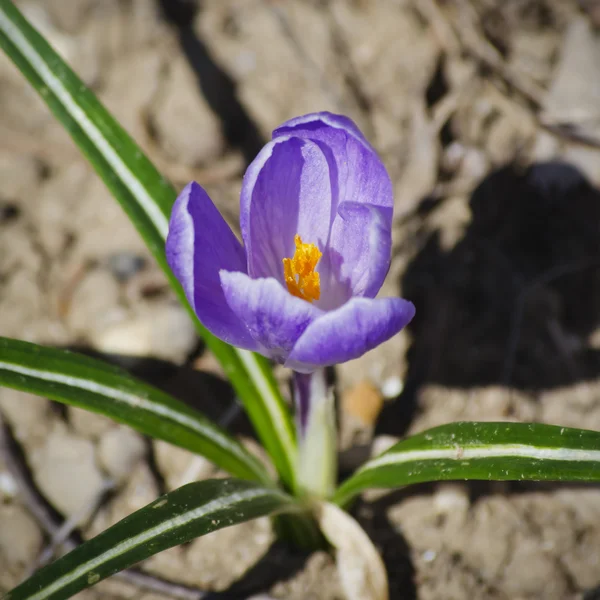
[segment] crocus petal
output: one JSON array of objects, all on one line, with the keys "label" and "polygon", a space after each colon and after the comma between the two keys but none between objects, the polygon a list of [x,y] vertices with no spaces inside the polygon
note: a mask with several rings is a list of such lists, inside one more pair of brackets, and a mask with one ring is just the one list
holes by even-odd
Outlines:
[{"label": "crocus petal", "polygon": [[[375,296],[389,267],[389,252],[393,199],[391,181],[381,160],[353,122],[346,117],[325,113],[315,113],[289,121],[274,131],[274,140],[267,145],[248,169],[242,189],[241,210],[241,226],[248,257],[248,272],[253,277],[274,277],[283,283],[281,259],[293,255],[293,240],[296,233],[300,234],[304,242],[315,243],[323,253],[317,269],[321,278],[321,297],[316,305],[323,309],[337,308],[354,295]],[[341,207],[346,203],[372,206],[381,208],[377,215],[362,219],[349,219],[348,215],[354,209]],[[365,239],[373,239],[373,227],[368,227],[361,233],[361,224],[371,225],[375,222],[380,246],[370,245],[370,253],[356,252],[357,248],[366,249]],[[383,256],[385,262],[374,262]]]},{"label": "crocus petal", "polygon": [[244,249],[203,188],[193,181],[186,186],[178,197],[173,207],[166,244],[167,262],[184,289],[187,298],[203,325],[219,338],[231,344],[247,349],[256,350],[257,346],[247,329],[226,303],[220,283],[219,270],[246,271],[246,258]]},{"label": "crocus petal", "polygon": [[221,271],[221,282],[227,303],[240,320],[244,322],[250,334],[256,341],[260,352],[280,362],[284,362],[298,339],[309,325],[323,313],[313,305],[288,293],[276,279],[270,278],[252,279],[244,273]]},{"label": "crocus petal", "polygon": [[282,258],[294,256],[294,235],[299,234],[305,243],[314,243],[321,249],[326,246],[332,221],[335,215],[332,199],[328,161],[319,146],[311,141],[283,136],[266,145],[249,167],[244,177],[241,194],[240,224],[248,258],[248,273],[253,277],[273,277],[284,283]]},{"label": "crocus petal", "polygon": [[391,208],[387,208],[351,202],[342,202],[338,209],[338,216],[333,225],[328,249],[330,265],[330,276],[335,278],[337,285],[337,296],[331,293],[330,304],[321,307],[326,308],[336,308],[353,296],[374,297],[381,287],[389,269],[391,258]]},{"label": "crocus petal", "polygon": [[[324,251],[319,268],[321,276],[323,295],[318,304],[321,308],[328,309],[339,307],[351,297],[357,295],[371,297],[375,296],[381,285],[389,267],[389,254],[391,247],[391,228],[393,201],[393,193],[391,181],[385,167],[375,151],[352,121],[346,117],[329,113],[315,113],[290,120],[274,131],[273,136],[276,141],[281,136],[292,136],[308,139],[320,145],[328,160],[331,176],[332,204],[336,212],[328,245]],[[366,210],[362,211],[364,218],[349,218],[349,213],[359,216],[359,209],[349,208],[354,205],[362,205],[379,207],[378,215]],[[373,239],[376,230],[379,246],[365,243],[367,239]],[[355,251],[370,248],[368,253]],[[365,225],[365,231],[361,232],[361,224]]]},{"label": "crocus petal", "polygon": [[297,137],[306,137],[312,139],[324,139],[320,136],[326,135],[332,129],[341,131],[353,137],[364,145],[369,149],[373,150],[373,148],[353,121],[345,116],[323,111],[324,112],[313,113],[298,117],[289,120],[273,131],[272,137],[275,138],[286,135],[293,135]]},{"label": "crocus petal", "polygon": [[292,136],[297,138],[308,139],[319,144],[329,161],[330,174],[337,180],[332,182],[332,189],[336,204],[343,202],[356,202],[388,207],[393,207],[393,194],[392,185],[384,165],[375,151],[354,123],[347,117],[324,112],[307,115],[290,120],[273,132],[273,140]]},{"label": "crocus petal", "polygon": [[407,325],[414,316],[415,308],[411,302],[398,298],[386,298],[376,299],[354,298],[340,308],[322,315],[308,326],[294,347],[285,364],[291,368],[300,372],[309,372],[317,368],[347,361],[356,358],[390,338]]},{"label": "crocus petal", "polygon": [[[330,277],[338,283],[338,288],[330,293],[345,302],[353,295],[375,296],[383,282],[381,275],[387,273],[389,266],[393,203],[393,194],[391,181],[383,164],[375,152],[367,149],[352,138],[348,138],[345,148],[345,154],[338,157],[339,173],[346,171],[345,179],[340,179],[340,188],[337,215],[333,222],[328,247],[324,251],[322,273],[331,272]],[[366,252],[355,252],[358,247],[370,250]],[[377,239],[376,243],[366,243],[367,238],[373,242]]]}]

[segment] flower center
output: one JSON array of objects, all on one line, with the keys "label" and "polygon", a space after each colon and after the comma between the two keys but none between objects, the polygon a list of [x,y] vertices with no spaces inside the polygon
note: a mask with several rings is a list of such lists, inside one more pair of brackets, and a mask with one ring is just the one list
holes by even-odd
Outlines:
[{"label": "flower center", "polygon": [[296,234],[294,239],[295,243],[295,252],[293,258],[283,258],[284,274],[285,280],[288,290],[292,295],[305,300],[311,303],[320,298],[320,280],[319,273],[314,270],[322,254],[315,244],[309,243],[303,243],[300,235]]}]

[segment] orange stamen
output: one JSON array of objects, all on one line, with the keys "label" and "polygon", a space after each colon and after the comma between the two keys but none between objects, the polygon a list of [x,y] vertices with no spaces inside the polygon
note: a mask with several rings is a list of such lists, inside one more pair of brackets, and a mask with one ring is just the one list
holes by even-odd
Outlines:
[{"label": "orange stamen", "polygon": [[300,235],[296,234],[294,239],[295,243],[295,252],[293,258],[283,258],[284,274],[286,284],[289,291],[292,295],[305,300],[311,303],[320,298],[320,280],[319,273],[315,272],[315,268],[322,254],[314,243],[303,243]]}]

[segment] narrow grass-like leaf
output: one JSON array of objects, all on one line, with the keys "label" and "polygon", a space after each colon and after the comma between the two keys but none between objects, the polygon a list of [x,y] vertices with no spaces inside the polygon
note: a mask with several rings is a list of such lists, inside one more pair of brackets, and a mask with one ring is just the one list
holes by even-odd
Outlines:
[{"label": "narrow grass-like leaf", "polygon": [[355,495],[368,488],[393,488],[426,481],[449,480],[528,480],[551,481],[600,481],[600,432],[540,424],[478,422],[461,422],[441,426],[403,440],[381,455],[370,460],[340,486],[334,497],[336,503],[344,505]]},{"label": "narrow grass-like leaf", "polygon": [[293,499],[279,491],[236,479],[216,479],[188,484],[159,498],[152,503],[132,514],[55,562],[37,572],[27,580],[9,593],[4,600],[63,600],[109,576],[170,547],[181,544],[216,530],[263,516],[298,510],[298,506]]},{"label": "narrow grass-like leaf", "polygon": [[0,385],[11,387],[43,396],[105,415],[116,421],[126,424],[146,435],[167,441],[206,457],[231,474],[242,478],[268,483],[270,479],[263,465],[236,440],[196,411],[165,393],[134,378],[119,368],[85,356],[71,352],[0,337]]},{"label": "narrow grass-like leaf", "polygon": [[194,319],[198,331],[221,364],[240,398],[263,444],[269,453],[283,481],[291,488],[295,487],[294,471],[296,450],[294,428],[289,411],[278,389],[267,361],[260,356],[233,348],[214,337],[197,321],[186,300],[183,291],[168,267],[165,259],[164,242],[168,227],[168,218],[175,196],[172,186],[162,177],[136,144],[114,119],[92,93],[16,8],[10,0],[0,0],[0,46],[12,60],[39,93],[57,118],[64,126],[136,226],[157,261],[165,272],[171,285]]}]

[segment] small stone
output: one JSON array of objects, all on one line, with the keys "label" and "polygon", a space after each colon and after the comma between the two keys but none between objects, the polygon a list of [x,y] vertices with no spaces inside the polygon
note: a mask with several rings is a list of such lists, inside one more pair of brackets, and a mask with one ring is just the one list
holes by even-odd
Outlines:
[{"label": "small stone", "polygon": [[104,331],[122,315],[124,311],[119,307],[119,285],[110,272],[102,269],[96,269],[87,273],[77,286],[71,298],[67,318],[68,325],[75,335],[79,335],[83,337],[92,337],[99,332]]},{"label": "small stone", "polygon": [[38,396],[8,388],[0,388],[0,409],[4,417],[13,430],[13,434],[18,441],[24,443],[28,446],[34,446],[46,437],[53,420],[49,401]]},{"label": "small stone", "polygon": [[600,328],[596,328],[589,336],[588,339],[588,344],[591,350],[599,350],[600,348]]},{"label": "small stone", "polygon": [[121,483],[129,477],[136,466],[143,458],[146,450],[146,446],[142,436],[126,426],[118,426],[109,430],[101,437],[98,449],[98,457],[100,464],[106,471],[117,483]]},{"label": "small stone", "polygon": [[[104,488],[104,480],[95,462],[94,447],[92,443],[70,433],[61,424],[57,424],[48,437],[45,444],[34,450],[31,454],[30,460],[35,482],[54,507],[67,517],[74,516],[89,507],[91,508]],[[88,515],[82,514],[82,520]]]},{"label": "small stone", "polygon": [[394,436],[388,435],[379,435],[373,439],[372,447],[371,452],[371,457],[373,458],[380,455],[388,450],[394,445],[400,441],[400,439]]},{"label": "small stone", "polygon": [[404,387],[402,379],[398,375],[394,375],[385,379],[382,384],[381,389],[382,394],[385,399],[394,399],[398,397],[401,393]]},{"label": "small stone", "polygon": [[193,361],[193,369],[204,372],[220,378],[227,378],[222,366],[212,352],[205,351],[197,358]]},{"label": "small stone", "polygon": [[177,305],[157,303],[142,308],[139,315],[130,320],[120,321],[102,331],[98,330],[93,336],[92,345],[101,352],[134,356],[154,357],[179,363],[184,362],[196,343],[196,334],[191,320],[183,308]]},{"label": "small stone", "polygon": [[356,446],[368,444],[377,418],[383,405],[383,396],[377,387],[368,379],[362,379],[356,384],[348,387],[342,386],[340,418],[339,437],[339,448],[344,451]]},{"label": "small stone", "polygon": [[10,473],[0,470],[0,498],[4,497],[7,498],[14,498],[18,492],[18,488],[17,483]]},{"label": "small stone", "polygon": [[[90,176],[78,186],[78,195],[66,187],[68,182],[65,178],[62,193],[69,198],[75,197],[78,201],[74,203],[68,216],[69,228],[75,232],[85,232],[85,235],[78,235],[72,247],[72,251],[67,258],[68,264],[77,268],[75,261],[105,264],[110,256],[118,252],[128,252],[145,256],[148,251],[141,236],[137,232],[134,226],[117,202],[113,199],[100,178]],[[119,292],[120,287],[108,269],[101,269],[112,281],[110,285],[111,293],[114,285]],[[62,192],[57,185],[56,195]],[[121,97],[125,93],[121,89]]]},{"label": "small stone", "polygon": [[547,423],[569,427],[580,427],[584,425],[586,429],[596,430],[600,429],[600,383],[596,380],[588,382],[582,382],[562,388],[556,388],[542,392],[539,397],[539,405],[541,409],[541,415],[537,420]]},{"label": "small stone", "polygon": [[[532,597],[543,589],[552,590],[552,597],[559,598],[567,597],[567,585],[561,570],[557,568],[555,559],[541,550],[538,541],[517,533],[512,540],[513,546],[510,552],[506,554],[507,561],[503,565],[504,589],[509,597],[513,598],[524,597]],[[487,553],[487,545],[483,547]]]},{"label": "small stone", "polygon": [[165,479],[167,485],[167,489],[173,490],[192,481],[196,481],[210,477],[214,475],[216,468],[208,459],[163,441],[159,440],[154,440],[154,451],[156,459],[156,465],[160,473]]},{"label": "small stone", "polygon": [[68,412],[69,422],[75,432],[83,436],[94,440],[98,438],[107,431],[114,427],[115,423],[108,417],[74,406],[68,406]]},{"label": "small stone", "polygon": [[362,424],[373,427],[383,406],[383,398],[379,389],[372,383],[368,380],[364,380],[346,392],[342,396],[342,405],[345,412],[359,420]]},{"label": "small stone", "polygon": [[157,468],[165,480],[166,485],[169,490],[173,490],[191,481],[205,479],[211,476],[215,473],[215,468],[213,464],[205,458],[161,440],[154,440],[154,448]]},{"label": "small stone", "polygon": [[136,466],[142,459],[146,451],[146,445],[141,435],[128,427],[120,425],[105,433],[100,439],[100,443],[98,446],[98,457],[100,464],[111,477],[119,484],[129,477]]},{"label": "small stone", "polygon": [[118,252],[111,255],[108,260],[109,267],[118,281],[125,282],[146,267],[146,258],[129,252]]},{"label": "small stone", "polygon": [[293,578],[277,582],[270,591],[275,598],[290,600],[304,600],[311,598],[322,600],[336,600],[347,597],[343,590],[335,559],[330,553],[321,551],[312,553]]},{"label": "small stone", "polygon": [[24,567],[30,565],[40,550],[42,545],[43,537],[33,518],[19,504],[0,504],[0,564]]}]

